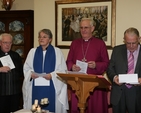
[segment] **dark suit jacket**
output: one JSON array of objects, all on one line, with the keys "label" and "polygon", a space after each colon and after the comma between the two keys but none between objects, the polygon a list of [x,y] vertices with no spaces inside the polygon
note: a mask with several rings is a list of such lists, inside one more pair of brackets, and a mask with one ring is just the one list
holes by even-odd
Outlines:
[{"label": "dark suit jacket", "polygon": [[[111,102],[113,105],[117,105],[120,99],[122,92],[123,87],[125,87],[125,85],[124,84],[120,86],[114,83],[113,80],[114,76],[117,75],[122,74],[126,74],[128,70],[127,55],[127,49],[125,44],[124,44],[122,45],[121,45],[114,47],[111,58],[109,66],[107,70],[107,75],[112,83],[111,96]],[[133,73],[137,73],[139,78],[140,76],[141,78],[141,48],[140,48],[137,61],[135,69],[135,72]],[[141,103],[141,86],[135,86],[136,90],[136,94],[135,92],[138,102],[139,103]]]}]

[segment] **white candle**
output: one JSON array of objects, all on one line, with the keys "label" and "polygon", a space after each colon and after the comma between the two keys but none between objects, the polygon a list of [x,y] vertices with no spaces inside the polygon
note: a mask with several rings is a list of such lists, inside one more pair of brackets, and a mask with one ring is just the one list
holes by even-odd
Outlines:
[{"label": "white candle", "polygon": [[44,99],[41,99],[41,103],[45,102],[44,101]]},{"label": "white candle", "polygon": [[44,102],[48,102],[48,98],[44,98]]},{"label": "white candle", "polygon": [[37,112],[41,112],[41,109],[38,105],[37,110]]},{"label": "white candle", "polygon": [[44,102],[44,99],[41,99],[41,103],[43,106]]},{"label": "white candle", "polygon": [[44,104],[47,104],[48,102],[48,98],[44,98]]},{"label": "white candle", "polygon": [[38,105],[38,101],[39,100],[35,99],[34,104],[37,105]]},{"label": "white candle", "polygon": [[35,110],[36,108],[36,106],[34,105],[32,105],[32,110]]}]

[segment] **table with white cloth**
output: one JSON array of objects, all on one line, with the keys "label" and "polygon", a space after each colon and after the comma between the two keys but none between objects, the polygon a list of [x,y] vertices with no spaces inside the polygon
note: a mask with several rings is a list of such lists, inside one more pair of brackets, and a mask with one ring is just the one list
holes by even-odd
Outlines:
[{"label": "table with white cloth", "polygon": [[[13,113],[32,113],[32,111],[30,110],[22,109],[20,110],[19,110]],[[54,113],[52,112],[46,111],[46,113]]]}]

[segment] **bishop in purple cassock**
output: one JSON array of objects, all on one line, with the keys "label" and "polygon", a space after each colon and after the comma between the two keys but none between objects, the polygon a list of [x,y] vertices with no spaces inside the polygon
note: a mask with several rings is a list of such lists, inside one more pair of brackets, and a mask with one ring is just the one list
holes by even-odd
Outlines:
[{"label": "bishop in purple cassock", "polygon": [[[76,65],[76,60],[85,61],[83,62],[88,62],[88,65],[89,65],[89,62],[94,62],[94,64],[95,64],[93,68],[92,67],[88,66],[87,71],[88,74],[101,75],[105,72],[107,68],[109,63],[109,59],[106,46],[103,40],[93,37],[90,32],[94,30],[91,27],[89,31],[90,21],[92,20],[88,19],[82,19],[80,25],[80,31],[82,35],[82,38],[79,38],[73,41],[72,41],[68,55],[66,63],[67,63],[68,70],[77,71],[75,70],[74,70],[73,66]],[[90,95],[87,101],[88,105],[88,106],[85,113],[108,113],[108,106],[107,97],[107,93],[106,89],[102,89],[96,88],[94,90]],[[74,92],[72,90],[71,92],[71,113],[79,113],[79,109],[77,106],[78,100]],[[90,37],[86,39],[86,36],[88,36]]]}]

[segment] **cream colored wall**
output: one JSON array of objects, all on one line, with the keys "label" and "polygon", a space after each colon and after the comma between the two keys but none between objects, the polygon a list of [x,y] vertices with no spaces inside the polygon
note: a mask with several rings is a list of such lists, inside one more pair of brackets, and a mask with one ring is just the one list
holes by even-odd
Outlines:
[{"label": "cream colored wall", "polygon": [[[24,10],[33,9],[34,11],[34,47],[37,47],[38,45],[38,31],[44,28],[48,28],[51,29],[54,37],[52,44],[55,45],[55,0],[15,0],[11,9],[12,10]],[[141,10],[140,8],[141,0],[116,0],[116,37],[115,42],[116,40],[116,45],[123,43],[123,33],[127,28],[132,27],[136,27],[140,32],[141,35],[141,13],[140,15]],[[62,51],[64,54],[65,58],[67,58],[68,50],[69,49],[62,49]],[[109,56],[110,58],[112,50],[108,50]],[[0,10],[5,10],[1,8],[0,6]]]},{"label": "cream colored wall", "polygon": [[[116,0],[116,41],[116,45],[123,43],[123,33],[127,28],[132,27],[136,27],[141,33],[141,10],[140,8],[141,0]],[[38,45],[37,38],[37,33],[40,29],[44,28],[48,28],[51,29],[54,35],[54,39],[52,43],[54,46],[55,44],[55,0],[34,0],[35,19],[35,41],[34,43],[36,47]],[[63,52],[65,56],[65,58],[67,58],[68,50],[69,49],[62,49]],[[110,58],[112,50],[108,50],[109,56]]]}]

